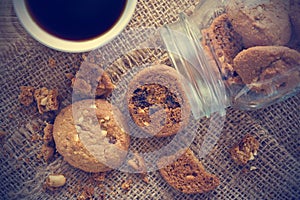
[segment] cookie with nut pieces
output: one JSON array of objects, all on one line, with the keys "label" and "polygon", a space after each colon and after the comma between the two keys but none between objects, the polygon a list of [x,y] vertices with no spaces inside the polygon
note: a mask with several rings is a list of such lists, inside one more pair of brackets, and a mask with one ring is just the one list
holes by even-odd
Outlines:
[{"label": "cookie with nut pieces", "polygon": [[94,100],[90,99],[76,102],[61,110],[61,111],[56,118],[53,129],[53,135],[57,150],[64,158],[68,163],[75,167],[87,172],[100,172],[107,171],[114,168],[118,168],[124,161],[129,147],[130,140],[126,125],[125,120],[119,110],[107,101],[100,99]]}]

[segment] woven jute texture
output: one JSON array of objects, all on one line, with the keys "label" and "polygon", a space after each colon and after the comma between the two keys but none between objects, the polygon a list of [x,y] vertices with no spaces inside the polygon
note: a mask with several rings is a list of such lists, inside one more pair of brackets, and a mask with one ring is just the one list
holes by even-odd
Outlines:
[{"label": "woven jute texture", "polygon": [[[167,53],[162,50],[147,48],[132,50],[146,39],[137,34],[130,34],[130,30],[148,27],[157,28],[176,21],[180,12],[190,12],[198,2],[197,0],[155,1],[139,1],[134,15],[124,32],[128,32],[131,37],[118,37],[108,44],[94,52],[80,53],[64,53],[50,49],[40,44],[31,38],[22,27],[17,19],[10,1],[6,0],[0,2],[0,92],[0,129],[7,134],[0,142],[0,199],[77,199],[88,192],[92,199],[264,199],[300,199],[300,133],[300,94],[291,98],[263,109],[252,111],[244,111],[228,108],[226,114],[224,123],[216,141],[213,136],[206,142],[214,145],[207,155],[202,156],[201,151],[205,137],[211,126],[219,126],[209,119],[192,120],[186,130],[196,136],[189,147],[203,163],[207,171],[216,175],[220,178],[220,186],[213,191],[203,194],[188,195],[180,193],[167,184],[157,170],[147,173],[149,183],[145,183],[138,174],[128,173],[117,170],[113,170],[105,174],[105,179],[100,181],[94,181],[94,174],[84,172],[73,167],[64,161],[62,156],[57,153],[52,161],[47,163],[39,157],[42,144],[43,129],[46,121],[51,122],[51,116],[39,114],[34,104],[28,107],[21,106],[18,100],[21,85],[26,85],[36,87],[58,88],[59,93],[60,109],[72,103],[72,89],[65,73],[76,73],[85,58],[104,67],[116,85],[116,89],[108,100],[117,104],[124,96],[127,85],[137,71],[154,63],[161,63],[171,65]],[[260,143],[257,157],[245,166],[241,167],[234,163],[230,156],[229,150],[235,143],[240,141],[247,134],[254,136]],[[156,149],[169,143],[172,138],[160,139],[156,138],[142,139],[132,138],[130,147],[130,151],[140,151]],[[54,191],[44,190],[43,185],[47,176],[53,174],[64,174],[67,179],[66,185]],[[127,180],[132,180],[132,184],[128,192],[121,188],[122,183]],[[55,59],[55,66],[49,65],[49,59]],[[60,111],[52,113],[53,117]]]}]

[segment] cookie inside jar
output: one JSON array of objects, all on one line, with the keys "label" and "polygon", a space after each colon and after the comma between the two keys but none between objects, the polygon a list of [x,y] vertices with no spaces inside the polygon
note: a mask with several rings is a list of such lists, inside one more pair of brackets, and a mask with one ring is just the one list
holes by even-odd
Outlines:
[{"label": "cookie inside jar", "polygon": [[[161,29],[161,36],[167,48],[174,66],[191,83],[184,87],[190,87],[199,95],[195,95],[194,102],[205,102],[205,96],[203,91],[209,90],[208,94],[213,94],[211,100],[217,109],[213,109],[204,112],[206,116],[220,108],[231,106],[241,109],[253,109],[262,108],[297,94],[300,88],[300,58],[297,20],[298,12],[294,12],[299,8],[300,4],[293,1],[265,0],[255,1],[232,0],[224,2],[202,1],[192,15],[188,16],[182,13],[178,22],[166,26]],[[197,111],[201,106],[192,104],[193,114],[202,113]],[[224,102],[222,106],[217,99]],[[202,108],[211,106],[208,104]],[[192,67],[187,64],[191,63]]]}]

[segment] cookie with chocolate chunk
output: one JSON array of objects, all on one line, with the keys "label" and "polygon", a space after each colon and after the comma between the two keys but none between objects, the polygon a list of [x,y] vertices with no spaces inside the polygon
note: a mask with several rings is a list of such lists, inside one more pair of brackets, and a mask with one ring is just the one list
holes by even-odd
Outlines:
[{"label": "cookie with chocolate chunk", "polygon": [[175,69],[165,65],[153,65],[155,66],[148,67],[140,71],[131,81],[128,86],[127,96],[127,100],[129,112],[134,122],[146,132],[157,137],[164,137],[172,135],[183,129],[188,124],[190,113],[190,108],[187,97],[181,84],[181,80],[179,74]]},{"label": "cookie with chocolate chunk", "polygon": [[[159,168],[159,171],[162,176],[171,186],[177,190],[188,194],[203,193],[208,192],[215,189],[220,183],[219,178],[216,176],[207,172],[202,164],[196,157],[193,152],[189,149],[182,149],[180,153],[184,153],[180,157],[176,159],[174,155],[163,157],[159,160],[157,164]],[[167,162],[173,163],[166,166],[163,164]]]},{"label": "cookie with chocolate chunk", "polygon": [[119,110],[108,102],[100,99],[96,100],[89,99],[76,102],[61,110],[61,111],[56,118],[53,129],[53,135],[55,142],[57,151],[61,154],[68,163],[75,167],[87,172],[103,172],[120,166],[126,157],[130,141],[125,120]]}]

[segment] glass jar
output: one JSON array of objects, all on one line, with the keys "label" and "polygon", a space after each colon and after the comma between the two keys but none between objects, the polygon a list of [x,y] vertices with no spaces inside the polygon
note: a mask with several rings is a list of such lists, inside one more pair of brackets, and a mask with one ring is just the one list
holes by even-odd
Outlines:
[{"label": "glass jar", "polygon": [[[262,108],[295,95],[300,90],[300,53],[294,49],[300,49],[295,26],[289,19],[290,10],[289,1],[266,0],[254,1],[237,0],[225,1],[201,0],[191,17],[181,12],[179,22],[167,25],[160,29],[160,34],[173,64],[179,73],[183,75],[183,84],[188,95],[193,114],[196,119],[205,116],[209,116],[214,112],[224,113],[226,107],[231,106],[241,109],[253,109]],[[278,19],[278,9],[283,9]]]}]

